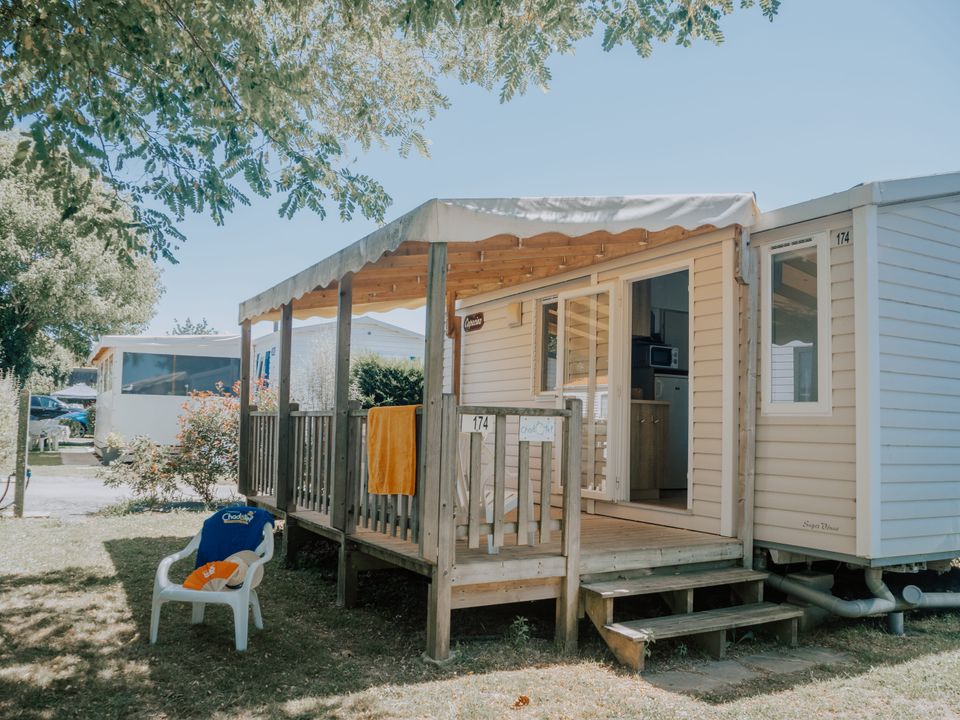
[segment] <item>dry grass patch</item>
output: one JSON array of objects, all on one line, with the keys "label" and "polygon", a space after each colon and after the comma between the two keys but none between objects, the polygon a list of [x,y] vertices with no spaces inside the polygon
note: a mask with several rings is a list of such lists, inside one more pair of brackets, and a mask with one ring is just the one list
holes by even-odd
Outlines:
[{"label": "dry grass patch", "polygon": [[[203,515],[182,512],[93,518],[67,524],[36,520],[0,522],[0,696],[0,717],[37,718],[478,718],[671,718],[950,717],[960,708],[956,679],[960,670],[960,634],[955,613],[908,620],[909,638],[891,638],[876,621],[842,623],[804,640],[849,652],[856,660],[847,666],[765,678],[695,698],[659,689],[615,666],[591,629],[582,627],[583,648],[577,658],[563,658],[552,651],[549,603],[458,613],[454,620],[457,661],[441,669],[422,662],[425,587],[420,579],[394,574],[371,575],[362,582],[363,606],[350,612],[336,609],[333,566],[321,552],[306,569],[288,569],[278,560],[270,564],[261,592],[267,629],[252,632],[247,654],[232,650],[232,623],[226,608],[209,608],[206,625],[190,626],[187,605],[166,605],[157,647],[146,643],[153,574],[160,557],[181,547],[200,526]],[[697,658],[659,646],[649,669],[695,665]],[[731,655],[754,653],[766,646],[747,640],[732,647]],[[528,619],[516,624],[518,611]]]}]

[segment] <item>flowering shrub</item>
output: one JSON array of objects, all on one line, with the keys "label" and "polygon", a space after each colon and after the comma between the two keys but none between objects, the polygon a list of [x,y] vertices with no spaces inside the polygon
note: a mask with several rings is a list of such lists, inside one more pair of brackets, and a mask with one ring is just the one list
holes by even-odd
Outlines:
[{"label": "flowering shrub", "polygon": [[216,486],[218,482],[236,482],[238,471],[239,447],[239,382],[230,393],[219,384],[217,392],[193,392],[183,406],[185,413],[179,418],[180,430],[178,440],[181,450],[175,461],[175,467],[183,482],[187,485],[210,507],[216,499]]},{"label": "flowering shrub", "polygon": [[[263,412],[276,412],[278,407],[278,393],[276,388],[270,385],[263,377],[257,379],[253,389],[251,403],[256,406],[258,411]],[[234,386],[234,394],[239,396],[239,384]]]},{"label": "flowering shrub", "polygon": [[132,489],[135,501],[148,505],[158,505],[173,500],[177,493],[176,471],[171,453],[145,436],[138,436],[131,441],[128,450],[129,462],[113,462],[102,470],[100,475],[105,485],[111,487],[127,486]]}]

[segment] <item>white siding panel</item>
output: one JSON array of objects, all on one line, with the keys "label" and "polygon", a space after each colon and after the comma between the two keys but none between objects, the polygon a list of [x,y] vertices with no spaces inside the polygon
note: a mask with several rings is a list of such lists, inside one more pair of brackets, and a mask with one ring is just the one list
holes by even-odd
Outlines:
[{"label": "white siding panel", "polygon": [[[854,401],[856,380],[854,366],[853,247],[844,246],[830,249],[832,414],[824,417],[765,416],[758,409],[756,454],[755,537],[760,540],[837,553],[855,554],[855,426]],[[779,240],[852,225],[850,215],[841,215],[794,229],[753,236],[756,244],[764,243],[766,237]],[[761,376],[758,383],[769,381]]]},{"label": "white siding panel", "polygon": [[880,381],[879,396],[881,477],[881,555],[893,557],[960,551],[960,202],[954,197],[882,208],[878,216]]}]

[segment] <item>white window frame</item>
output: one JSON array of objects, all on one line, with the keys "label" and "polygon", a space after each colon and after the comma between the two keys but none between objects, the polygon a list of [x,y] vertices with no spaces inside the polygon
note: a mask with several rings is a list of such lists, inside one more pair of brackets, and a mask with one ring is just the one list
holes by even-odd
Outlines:
[{"label": "white window frame", "polygon": [[[560,302],[558,296],[556,294],[535,299],[534,342],[533,391],[534,397],[543,398],[556,398],[559,393],[560,378],[559,335],[560,331],[559,314]],[[557,367],[555,375],[556,381],[553,389],[543,389],[542,385],[543,333],[543,306],[551,303],[556,304],[558,316],[557,325],[557,344],[558,348]]]},{"label": "white window frame", "polygon": [[[761,247],[761,411],[763,415],[778,416],[828,416],[832,414],[832,366],[831,329],[832,311],[831,288],[831,265],[829,233],[824,232],[793,237]],[[813,244],[817,250],[817,330],[818,402],[772,402],[771,397],[771,360],[772,338],[771,328],[772,314],[772,260],[775,255],[795,250]]]}]

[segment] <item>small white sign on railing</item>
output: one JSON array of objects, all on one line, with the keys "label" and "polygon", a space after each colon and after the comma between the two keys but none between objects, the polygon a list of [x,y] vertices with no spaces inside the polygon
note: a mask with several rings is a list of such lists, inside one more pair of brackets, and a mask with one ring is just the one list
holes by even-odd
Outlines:
[{"label": "small white sign on railing", "polygon": [[495,427],[495,415],[471,415],[465,414],[461,416],[461,432],[466,433],[480,433],[485,435],[489,432],[493,431]]},{"label": "small white sign on railing", "polygon": [[556,438],[556,417],[521,416],[519,419],[519,441],[536,442],[553,442]]}]

